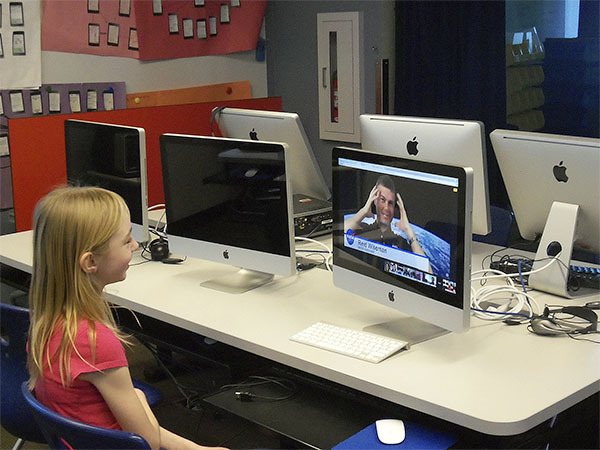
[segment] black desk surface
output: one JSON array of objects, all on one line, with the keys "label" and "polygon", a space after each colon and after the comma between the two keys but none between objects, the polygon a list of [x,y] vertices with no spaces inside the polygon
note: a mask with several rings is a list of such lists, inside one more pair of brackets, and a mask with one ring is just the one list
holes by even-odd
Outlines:
[{"label": "black desk surface", "polygon": [[[285,400],[270,400],[262,397],[280,398],[290,394],[275,384],[262,385],[249,388],[241,387],[233,387],[205,398],[205,401],[227,411],[273,431],[307,447],[316,448],[330,448],[361,430],[381,417],[383,413],[377,409],[357,403],[355,399],[309,385],[298,383],[295,393]],[[241,401],[235,393],[240,391],[249,392],[254,395],[250,401]]]}]

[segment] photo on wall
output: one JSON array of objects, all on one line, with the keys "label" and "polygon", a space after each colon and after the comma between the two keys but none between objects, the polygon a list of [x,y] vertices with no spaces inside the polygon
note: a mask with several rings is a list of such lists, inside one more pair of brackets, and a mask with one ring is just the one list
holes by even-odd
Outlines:
[{"label": "photo on wall", "polygon": [[23,8],[23,2],[10,2],[9,4],[10,26],[24,26],[25,24]]},{"label": "photo on wall", "polygon": [[139,50],[138,36],[136,28],[130,28],[129,35],[128,44],[128,48],[132,50]]},{"label": "photo on wall", "polygon": [[88,45],[93,46],[99,46],[100,44],[100,25],[96,23],[92,23],[88,24]]},{"label": "photo on wall", "polygon": [[99,0],[88,0],[87,5],[87,9],[88,13],[99,13],[100,9],[99,8]]},{"label": "photo on wall", "polygon": [[14,31],[12,37],[12,52],[13,56],[22,56],[26,55],[25,38],[25,33],[22,31]]}]

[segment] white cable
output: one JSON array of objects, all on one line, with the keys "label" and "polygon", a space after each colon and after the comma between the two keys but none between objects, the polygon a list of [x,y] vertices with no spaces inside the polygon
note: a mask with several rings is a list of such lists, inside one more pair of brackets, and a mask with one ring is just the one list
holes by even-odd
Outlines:
[{"label": "white cable", "polygon": [[158,229],[160,224],[166,216],[166,206],[164,203],[160,203],[148,207],[147,210],[149,211],[161,209],[163,210],[159,218],[156,222],[153,229],[154,234],[165,239],[167,238],[166,233],[167,226],[166,221],[162,231],[162,232]]},{"label": "white cable", "polygon": [[[504,320],[512,317],[516,314],[525,314],[530,318],[539,313],[539,306],[532,296],[513,285],[505,285],[503,286],[484,286],[477,290],[472,288],[472,293],[471,306],[476,310],[472,313],[478,317],[487,320]],[[484,307],[483,302],[492,300],[501,303],[496,307],[490,306]]]},{"label": "white cable", "polygon": [[327,251],[328,255],[328,256],[324,261],[327,270],[331,272],[332,270],[329,260],[331,259],[332,255],[332,250],[324,244],[323,243],[311,238],[301,237],[295,237],[295,240],[300,241],[304,241],[314,243],[322,247]]},{"label": "white cable", "polygon": [[518,272],[510,274],[507,274],[501,271],[493,269],[485,269],[479,270],[472,272],[472,275],[480,273],[487,273],[492,272],[498,275],[487,276],[475,278],[472,278],[471,281],[488,280],[488,279],[499,278],[527,276],[544,270],[554,263],[559,260],[560,253],[554,257],[545,265],[537,269],[526,272]]},{"label": "white cable", "polygon": [[303,251],[302,258],[304,259],[312,261],[314,260],[316,264],[323,264],[323,266],[328,258],[328,255],[322,252],[318,251],[313,251],[315,252],[304,253]]},{"label": "white cable", "polygon": [[[484,276],[471,278],[471,282],[482,281],[486,281],[492,279],[504,279],[507,284],[490,286],[484,285],[477,289],[471,286],[471,306],[474,310],[473,315],[484,320],[505,320],[514,317],[515,314],[527,314],[530,319],[535,315],[539,314],[539,306],[533,297],[522,290],[519,286],[515,285],[513,278],[529,275],[539,272],[546,269],[552,264],[559,260],[560,253],[543,266],[537,269],[526,272],[507,274],[495,269],[483,269],[472,272],[472,276],[483,272]],[[497,307],[489,306],[486,308],[482,306],[483,302],[492,300],[501,302]]]},{"label": "white cable", "polygon": [[[155,233],[160,236],[161,236],[160,232],[159,232],[158,228],[161,222],[162,222],[166,215],[166,208],[162,213],[158,220],[156,222],[154,228]],[[167,236],[166,232],[167,228],[167,224],[165,220],[164,226],[162,230],[163,235],[164,233],[164,238],[168,237]]]},{"label": "white cable", "polygon": [[[471,306],[476,309],[472,312],[475,316],[485,320],[505,320],[510,318],[514,318],[514,314],[523,314],[531,318],[539,313],[539,306],[533,297],[527,293],[522,291],[516,286],[505,285],[503,286],[485,286],[477,290],[472,288],[472,299]],[[497,307],[487,306],[487,308],[482,305],[485,301],[489,301],[493,299],[496,302],[501,302]]]}]

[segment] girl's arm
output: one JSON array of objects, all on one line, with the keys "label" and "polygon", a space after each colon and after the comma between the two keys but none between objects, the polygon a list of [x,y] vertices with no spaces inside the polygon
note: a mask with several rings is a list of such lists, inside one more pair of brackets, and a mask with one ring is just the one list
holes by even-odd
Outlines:
[{"label": "girl's arm", "polygon": [[145,438],[153,450],[158,450],[161,445],[160,427],[154,416],[149,416],[146,412],[144,407],[133,386],[130,373],[128,367],[119,367],[98,372],[82,373],[80,378],[93,384],[98,390],[104,399],[123,430],[138,434]]},{"label": "girl's arm", "polygon": [[174,450],[229,450],[221,447],[205,447],[198,444],[161,427],[149,406],[143,392],[133,387],[128,367],[120,367],[106,370],[102,372],[83,373],[80,378],[90,382],[98,389],[123,430],[136,433],[145,438],[153,450],[163,449]]}]

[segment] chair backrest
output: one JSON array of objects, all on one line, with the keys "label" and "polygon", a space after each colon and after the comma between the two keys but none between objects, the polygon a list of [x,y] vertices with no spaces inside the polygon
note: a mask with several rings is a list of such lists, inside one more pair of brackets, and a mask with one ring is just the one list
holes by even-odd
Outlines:
[{"label": "chair backrest", "polygon": [[150,446],[144,438],[137,434],[118,430],[107,429],[89,425],[64,417],[41,404],[27,387],[27,383],[23,383],[21,387],[22,394],[37,423],[41,429],[51,450],[92,449],[140,449],[149,450]]},{"label": "chair backrest", "polygon": [[26,364],[26,346],[29,323],[29,310],[24,308],[0,302],[0,391],[1,395],[0,408],[0,422],[3,428],[16,437],[28,441],[44,443],[45,439],[26,405],[20,389],[22,383],[29,379]]}]

